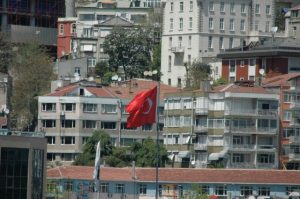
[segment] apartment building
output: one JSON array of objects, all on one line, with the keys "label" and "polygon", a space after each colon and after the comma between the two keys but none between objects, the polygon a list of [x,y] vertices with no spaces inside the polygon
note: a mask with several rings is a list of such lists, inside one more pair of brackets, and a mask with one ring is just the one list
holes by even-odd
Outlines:
[{"label": "apartment building", "polygon": [[164,142],[173,162],[173,166],[186,167],[205,167],[218,165],[227,168],[256,168],[260,169],[267,168],[278,168],[278,133],[279,129],[278,118],[278,99],[277,94],[272,94],[263,88],[250,85],[242,85],[230,84],[223,86],[217,87],[208,92],[200,91],[195,91],[188,93],[184,93],[168,94],[165,100],[165,108],[164,113],[165,117],[164,138]]},{"label": "apartment building", "polygon": [[300,49],[299,47],[300,43],[300,39],[288,38],[276,38],[272,39],[263,39],[256,42],[252,42],[248,45],[240,48],[230,49],[220,53],[217,56],[222,59],[222,77],[230,82],[247,80],[254,81],[260,81],[261,77],[270,77],[290,73],[297,73],[299,70],[299,64]]},{"label": "apartment building", "polygon": [[[218,53],[227,49],[245,45],[253,40],[257,40],[261,37],[272,37],[271,28],[274,24],[275,12],[275,8],[279,1],[269,0],[264,1],[254,0],[224,1],[220,0],[216,1],[210,1],[192,0],[188,1],[176,0],[167,0],[163,10],[163,20],[161,69],[163,74],[162,81],[167,84],[175,86],[185,86],[180,82],[185,82],[186,70],[194,60],[199,60],[206,63],[211,63],[213,72],[212,78],[217,79],[221,76],[221,61],[215,58]],[[277,32],[276,37],[284,37],[284,34]]]},{"label": "apartment building", "polygon": [[[159,168],[159,178],[158,182],[159,188],[159,198],[172,199],[176,198],[187,197],[186,194],[197,187],[204,193],[211,197],[226,198],[248,198],[249,196],[263,198],[278,198],[287,199],[291,196],[299,193],[300,183],[300,172],[296,171],[268,170],[242,169],[209,169]],[[68,194],[70,199],[80,198],[85,199],[91,198],[112,199],[116,199],[123,198],[132,199],[141,198],[154,199],[156,191],[155,176],[155,168],[119,168],[101,167],[100,172],[100,192],[93,192],[94,180],[92,179],[93,167],[73,166],[67,166],[63,167],[56,167],[47,171],[47,197],[53,198]]]},{"label": "apartment building", "polygon": [[300,149],[299,118],[299,88],[300,73],[294,74],[287,74],[265,79],[263,82],[263,86],[267,89],[272,90],[277,93],[280,97],[280,121],[281,119],[280,127],[281,125],[280,134],[280,159],[279,166],[283,169],[287,169],[300,170]]},{"label": "apartment building", "polygon": [[[48,141],[47,154],[48,161],[61,161],[66,164],[72,162],[78,153],[81,153],[83,146],[95,130],[99,129],[103,130],[110,135],[114,144],[119,145],[127,146],[135,141],[145,139],[149,137],[156,139],[157,132],[157,128],[156,124],[150,125],[145,125],[139,128],[129,129],[126,127],[127,115],[125,107],[138,92],[148,90],[156,86],[158,82],[147,80],[133,79],[127,82],[120,82],[107,87],[102,86],[94,82],[86,81],[76,82],[66,86],[60,87],[53,92],[47,95],[38,97],[38,128],[46,133],[46,137]],[[166,92],[176,92],[177,89],[167,85],[161,84],[160,95],[162,100]],[[162,115],[163,107],[161,103],[159,111],[161,112],[159,123],[160,135],[163,128],[163,122]]]}]

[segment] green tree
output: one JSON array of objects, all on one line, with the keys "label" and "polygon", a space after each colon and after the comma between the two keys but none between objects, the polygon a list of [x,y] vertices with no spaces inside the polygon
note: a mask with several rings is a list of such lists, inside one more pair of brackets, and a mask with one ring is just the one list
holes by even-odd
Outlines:
[{"label": "green tree", "polygon": [[207,193],[205,193],[205,189],[204,191],[198,184],[192,184],[190,189],[186,191],[183,195],[183,196],[179,197],[182,199],[209,199],[209,197]]},{"label": "green tree", "polygon": [[100,140],[101,146],[101,157],[104,157],[109,155],[112,153],[113,147],[111,141],[111,139],[109,135],[103,131],[99,130],[95,130],[97,131],[94,131],[92,136],[88,139],[87,143],[85,144],[83,149],[83,153],[79,154],[76,158],[73,164],[76,165],[81,165],[85,166],[89,165],[90,166],[94,165],[95,156],[96,152],[96,147],[99,140]]},{"label": "green tree", "polygon": [[[152,59],[150,65],[150,70],[156,70],[160,72],[161,62],[161,44],[157,44],[154,46]],[[152,76],[153,80],[156,80],[154,76]],[[161,74],[158,75],[161,76]]]},{"label": "green tree", "polygon": [[106,157],[105,159],[108,164],[112,167],[123,167],[130,166],[131,162],[132,162],[132,158],[128,147],[120,147],[118,148],[114,148],[111,155]]},{"label": "green tree", "polygon": [[109,70],[108,63],[105,61],[101,61],[97,63],[95,67],[95,71],[96,75],[102,78],[103,77],[105,73],[109,72]]},{"label": "green tree", "polygon": [[137,27],[128,29],[120,28],[116,28],[106,37],[103,46],[105,54],[106,52],[109,56],[109,63],[110,71],[114,72],[118,72],[119,67],[122,67],[126,79],[136,77],[142,77],[144,71],[149,69],[151,58],[151,53],[153,49],[153,45],[152,28],[147,28]]},{"label": "green tree", "polygon": [[187,87],[190,88],[195,89],[199,89],[200,87],[201,81],[210,79],[209,78],[209,76],[211,72],[211,67],[209,64],[203,63],[198,60],[194,60],[190,67],[189,65],[185,64],[187,75],[186,73],[187,79]]},{"label": "green tree", "polygon": [[213,86],[216,86],[228,84],[228,80],[223,77],[218,78],[220,79],[215,80]]},{"label": "green tree", "polygon": [[50,92],[51,81],[53,77],[53,66],[52,61],[46,52],[44,48],[40,47],[37,43],[31,43],[29,44],[25,44],[19,47],[17,51],[14,52],[14,58],[12,61],[10,71],[11,75],[13,78],[13,88],[11,101],[12,107],[11,118],[12,128],[20,130],[31,127],[32,131],[36,125],[38,112],[37,109],[37,96],[43,95],[48,92]]},{"label": "green tree", "polygon": [[10,65],[12,56],[12,47],[11,43],[5,41],[4,38],[4,36],[1,32],[0,35],[0,72],[4,73],[8,73],[8,69]]},{"label": "green tree", "polygon": [[277,10],[276,12],[275,19],[275,26],[278,27],[279,32],[280,31],[284,31],[285,29],[285,13],[280,11],[281,10]]}]

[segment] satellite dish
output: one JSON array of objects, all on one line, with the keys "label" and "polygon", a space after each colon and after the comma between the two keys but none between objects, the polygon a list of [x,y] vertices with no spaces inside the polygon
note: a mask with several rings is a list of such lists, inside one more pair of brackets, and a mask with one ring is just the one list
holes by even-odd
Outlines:
[{"label": "satellite dish", "polygon": [[271,32],[275,34],[278,30],[278,27],[276,26],[271,28]]},{"label": "satellite dish", "polygon": [[260,69],[259,72],[260,75],[264,75],[265,74],[265,70],[264,69]]},{"label": "satellite dish", "polygon": [[153,70],[152,73],[153,74],[157,74],[159,72],[157,70]]},{"label": "satellite dish", "polygon": [[9,112],[9,109],[5,108],[4,111],[5,114],[9,114],[10,110]]},{"label": "satellite dish", "polygon": [[120,76],[117,81],[120,82],[122,80]]},{"label": "satellite dish", "polygon": [[117,76],[119,75],[115,75],[110,78],[114,81],[117,81],[119,77]]}]

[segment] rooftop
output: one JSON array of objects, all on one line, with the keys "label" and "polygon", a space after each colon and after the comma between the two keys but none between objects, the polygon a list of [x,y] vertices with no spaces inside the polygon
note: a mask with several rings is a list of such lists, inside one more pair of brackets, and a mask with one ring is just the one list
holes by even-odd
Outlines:
[{"label": "rooftop", "polygon": [[226,84],[228,85],[223,85],[215,87],[213,90],[213,92],[224,92],[241,93],[253,93],[268,94],[272,94],[264,88],[257,86],[242,86],[234,84]]},{"label": "rooftop", "polygon": [[264,79],[262,83],[263,87],[274,87],[285,86],[289,86],[288,81],[294,78],[299,77],[300,77],[300,73],[288,73],[290,74],[286,74]]},{"label": "rooftop", "polygon": [[[184,183],[182,182],[191,183],[224,183],[247,184],[295,184],[300,185],[300,171],[284,170],[271,170],[231,169],[211,169],[167,168],[159,168],[159,181],[162,182]],[[78,166],[63,166],[50,169],[47,170],[47,179],[81,179],[92,180],[92,178],[94,167]],[[121,168],[101,167],[100,172],[100,180],[111,181],[133,181],[132,168]],[[145,182],[155,182],[155,168],[136,168],[136,181]]]}]

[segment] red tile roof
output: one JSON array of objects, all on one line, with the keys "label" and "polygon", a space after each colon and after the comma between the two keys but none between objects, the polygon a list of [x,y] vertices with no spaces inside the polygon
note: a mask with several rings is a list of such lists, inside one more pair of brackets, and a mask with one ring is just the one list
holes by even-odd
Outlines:
[{"label": "red tile roof", "polygon": [[224,85],[215,87],[213,90],[213,92],[224,92],[241,93],[254,93],[271,94],[267,90],[262,87],[258,87],[258,86],[251,87],[241,86],[233,84],[227,84],[229,85]]},{"label": "red tile roof", "polygon": [[[260,184],[296,184],[300,185],[300,171],[284,170],[268,170],[224,169],[200,169],[178,168],[159,168],[159,181],[170,182],[203,183],[234,183],[239,184],[243,183]],[[92,180],[93,167],[75,166],[65,166],[47,170],[47,179],[60,178],[81,179]],[[132,168],[119,168],[101,167],[100,172],[100,179],[108,181],[132,181]],[[146,182],[155,182],[155,168],[136,168],[136,173],[137,181]]]},{"label": "red tile roof", "polygon": [[263,87],[272,87],[287,86],[289,85],[288,82],[290,80],[297,77],[300,77],[300,73],[289,73],[291,74],[286,74],[273,77],[264,79],[262,83],[263,85]]}]

